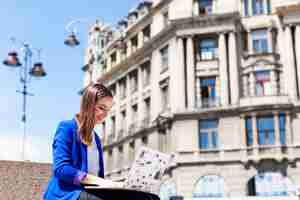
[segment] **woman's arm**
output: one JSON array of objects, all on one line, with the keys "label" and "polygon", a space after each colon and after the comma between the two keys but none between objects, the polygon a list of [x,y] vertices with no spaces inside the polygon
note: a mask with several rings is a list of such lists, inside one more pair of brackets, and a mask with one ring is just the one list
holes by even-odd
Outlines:
[{"label": "woman's arm", "polygon": [[66,122],[61,122],[58,127],[55,134],[53,145],[52,144],[53,150],[53,170],[54,176],[63,181],[71,184],[80,185],[81,180],[83,180],[87,175],[88,174],[75,168],[72,164],[72,152],[73,134],[70,126],[71,125]]},{"label": "woman's arm", "polygon": [[102,188],[122,188],[123,186],[123,182],[117,182],[109,180],[104,179],[90,174],[87,174],[85,178],[81,181],[81,184],[94,184]]}]

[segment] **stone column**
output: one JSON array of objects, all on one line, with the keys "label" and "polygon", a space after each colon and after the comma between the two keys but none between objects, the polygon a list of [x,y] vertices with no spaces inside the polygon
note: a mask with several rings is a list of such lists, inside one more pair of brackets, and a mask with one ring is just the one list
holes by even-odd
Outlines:
[{"label": "stone column", "polygon": [[143,74],[141,66],[139,66],[138,69],[138,116],[134,116],[134,117],[138,117],[137,123],[138,121],[140,127],[142,125],[142,121],[144,117],[144,112],[145,114],[144,110],[143,95],[142,96],[143,90]]},{"label": "stone column", "polygon": [[161,106],[161,97],[159,84],[160,70],[160,54],[159,50],[156,50],[152,52],[151,69],[151,76],[150,74],[151,80],[150,84],[151,88],[151,99],[150,106],[151,112],[150,110],[151,119],[149,120],[153,121],[157,116],[160,110]]},{"label": "stone column", "polygon": [[254,152],[253,150],[254,155],[257,155],[258,153],[258,149],[259,145],[258,138],[257,123],[257,118],[256,114],[253,114],[252,117],[252,124],[253,140],[253,144]]},{"label": "stone column", "polygon": [[278,146],[281,144],[280,139],[280,134],[279,119],[279,113],[277,112],[273,112],[274,118],[274,124],[275,134],[274,132],[275,136],[275,145]]},{"label": "stone column", "polygon": [[286,26],[285,31],[285,39],[286,63],[287,65],[285,69],[285,70],[289,71],[287,73],[289,74],[288,79],[288,83],[289,95],[294,101],[297,100],[297,87],[296,76],[295,61],[295,57],[293,47],[293,40],[290,26]]},{"label": "stone column", "polygon": [[230,82],[231,100],[231,104],[236,105],[238,104],[240,96],[240,89],[239,72],[238,65],[237,50],[238,52],[237,46],[237,42],[236,33],[234,32],[230,32],[229,35],[229,62],[230,78]]},{"label": "stone column", "polygon": [[116,108],[115,111],[116,109],[115,124],[115,138],[118,134],[118,130],[122,129],[121,128],[121,118],[120,101],[121,96],[120,93],[120,83],[118,80],[116,83],[116,95],[115,100],[116,98],[116,105],[115,103]]},{"label": "stone column", "polygon": [[295,37],[295,42],[296,58],[297,62],[298,76],[298,88],[299,92],[298,90],[299,94],[300,94],[300,25],[297,25],[295,30],[294,39]]},{"label": "stone column", "polygon": [[247,146],[247,142],[246,144],[247,138],[247,133],[245,123],[245,117],[243,114],[240,118],[240,126],[241,130],[240,143],[242,148],[246,148]]},{"label": "stone column", "polygon": [[264,13],[267,14],[268,12],[268,0],[263,0],[264,8]]},{"label": "stone column", "polygon": [[287,146],[292,145],[293,145],[293,137],[292,122],[291,118],[292,116],[290,115],[293,115],[289,112],[287,112],[285,113],[286,117],[286,127],[285,125],[286,131],[286,144]]},{"label": "stone column", "polygon": [[286,144],[288,147],[288,153],[289,157],[293,157],[293,151],[294,141],[292,125],[292,113],[288,112],[286,112],[286,128],[285,126],[286,130]]},{"label": "stone column", "polygon": [[[129,125],[130,126],[132,122],[132,109],[130,101],[131,100],[130,96],[131,98],[131,90],[130,77],[128,74],[126,77],[126,87],[127,85],[126,90],[126,115],[125,122],[126,126],[124,127],[125,129],[125,133],[127,133],[128,136]],[[125,135],[127,134],[123,134]]]},{"label": "stone column", "polygon": [[252,36],[251,31],[250,29],[247,33],[248,39],[248,54],[251,54],[249,55],[253,54],[253,47]]},{"label": "stone column", "polygon": [[200,79],[198,76],[196,79],[196,105],[198,109],[202,107],[202,101],[201,97],[202,99],[201,92],[201,86]]},{"label": "stone column", "polygon": [[256,147],[259,145],[258,142],[258,138],[257,123],[257,118],[256,114],[253,114],[252,117],[252,123],[253,139],[253,146]]},{"label": "stone column", "polygon": [[243,87],[242,85],[243,91],[243,97],[249,97],[249,88],[248,77],[249,76],[245,75],[242,77],[243,83]]},{"label": "stone column", "polygon": [[289,87],[288,89],[289,82],[290,80],[288,78],[290,73],[287,67],[286,60],[285,38],[285,34],[284,30],[280,27],[279,29],[278,27],[277,41],[277,45],[280,56],[280,61],[283,67],[283,77],[284,81],[281,83],[285,84],[283,86],[283,94],[289,94]]},{"label": "stone column", "polygon": [[187,86],[188,98],[188,107],[189,109],[193,109],[195,106],[195,89],[196,91],[195,84],[195,55],[193,38],[191,37],[190,36],[187,40],[187,82],[188,88]]},{"label": "stone column", "polygon": [[225,33],[220,33],[219,36],[219,67],[221,86],[221,105],[224,106],[228,106],[229,102],[228,82],[228,78],[227,59],[227,53],[226,42]]},{"label": "stone column", "polygon": [[185,74],[184,49],[184,45],[183,38],[177,38],[169,49],[169,53],[170,57],[169,61],[171,62],[170,67],[170,101],[172,112],[179,112],[184,110],[185,108]]},{"label": "stone column", "polygon": [[247,133],[245,123],[245,117],[243,114],[240,118],[240,145],[241,143],[240,148],[244,149],[243,150],[243,156],[242,160],[246,160],[247,152],[246,150],[247,146]]},{"label": "stone column", "polygon": [[249,79],[250,92],[250,96],[252,97],[256,96],[256,92],[255,83],[256,85],[255,81],[256,83],[255,76],[254,72],[250,72]]},{"label": "stone column", "polygon": [[279,94],[278,91],[277,75],[277,74],[276,72],[274,69],[270,71],[270,75],[271,87],[271,95],[277,95]]},{"label": "stone column", "polygon": [[272,28],[269,28],[267,33],[268,43],[268,52],[271,53],[274,51],[274,43],[273,36],[273,32]]}]

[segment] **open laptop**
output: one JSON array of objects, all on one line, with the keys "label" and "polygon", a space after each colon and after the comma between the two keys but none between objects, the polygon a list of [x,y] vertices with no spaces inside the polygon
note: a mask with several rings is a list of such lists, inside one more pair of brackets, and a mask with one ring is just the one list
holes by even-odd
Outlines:
[{"label": "open laptop", "polygon": [[[175,154],[168,154],[164,153],[142,146],[138,151],[135,157],[135,159],[130,169],[128,174],[125,178],[124,185],[124,189],[129,189],[152,193],[158,195],[159,193],[160,186],[162,183],[162,178],[168,168],[175,164]],[[95,186],[90,185],[85,187],[87,189],[100,188],[99,186]],[[120,189],[119,187],[114,189]]]},{"label": "open laptop", "polygon": [[129,172],[124,184],[124,188],[139,190],[153,193],[158,195],[160,186],[162,182],[162,178],[168,168],[170,168],[175,162],[175,154],[168,154],[164,153],[145,147],[141,147],[138,151],[136,155],[135,159]]}]

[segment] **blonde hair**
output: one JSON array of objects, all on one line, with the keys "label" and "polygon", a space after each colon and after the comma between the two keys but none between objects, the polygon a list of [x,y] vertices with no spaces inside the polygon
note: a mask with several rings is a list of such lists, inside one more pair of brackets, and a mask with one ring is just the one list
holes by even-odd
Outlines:
[{"label": "blonde hair", "polygon": [[78,125],[78,132],[81,142],[89,146],[92,144],[92,132],[94,128],[95,124],[95,109],[97,102],[101,99],[105,97],[111,97],[113,98],[111,91],[102,84],[100,83],[95,83],[88,85],[85,89],[82,96],[81,102],[80,111],[76,118]]}]

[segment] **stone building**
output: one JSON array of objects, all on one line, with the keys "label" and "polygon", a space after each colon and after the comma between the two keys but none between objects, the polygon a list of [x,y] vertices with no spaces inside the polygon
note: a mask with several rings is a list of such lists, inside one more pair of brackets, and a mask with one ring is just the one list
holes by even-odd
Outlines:
[{"label": "stone building", "polygon": [[171,168],[161,189],[162,200],[168,199],[172,196],[182,196],[186,198],[199,197],[203,198],[218,197],[229,198],[252,196],[263,200],[268,196],[284,196],[297,194],[300,177],[299,163],[300,153],[300,112],[300,0],[155,0],[142,2],[134,9],[129,11],[128,16],[119,22],[119,29],[115,31],[95,25],[90,31],[89,44],[86,55],[85,76],[85,86],[96,79],[106,84],[114,94],[114,105],[109,115],[100,128],[104,139],[106,177],[113,178],[125,176],[134,158],[134,152],[142,145],[165,152],[174,152],[177,156],[177,165]]}]

